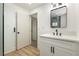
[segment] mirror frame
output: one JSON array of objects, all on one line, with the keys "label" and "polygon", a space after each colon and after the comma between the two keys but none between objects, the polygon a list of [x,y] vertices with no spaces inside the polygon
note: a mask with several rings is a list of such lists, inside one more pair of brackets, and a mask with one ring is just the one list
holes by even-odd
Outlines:
[{"label": "mirror frame", "polygon": [[[67,28],[67,6],[65,5],[66,6],[62,6],[51,10],[50,13],[50,27],[53,28]],[[52,26],[52,18],[51,20],[52,16],[52,11],[62,8],[65,7],[66,9],[66,25],[63,27],[56,27]]]}]

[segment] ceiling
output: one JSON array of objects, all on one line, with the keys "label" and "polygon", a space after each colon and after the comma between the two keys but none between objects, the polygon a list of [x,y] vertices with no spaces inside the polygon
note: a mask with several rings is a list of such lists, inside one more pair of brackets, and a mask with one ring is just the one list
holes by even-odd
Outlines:
[{"label": "ceiling", "polygon": [[31,10],[33,9],[41,6],[46,4],[48,3],[17,3],[15,4],[26,9]]}]

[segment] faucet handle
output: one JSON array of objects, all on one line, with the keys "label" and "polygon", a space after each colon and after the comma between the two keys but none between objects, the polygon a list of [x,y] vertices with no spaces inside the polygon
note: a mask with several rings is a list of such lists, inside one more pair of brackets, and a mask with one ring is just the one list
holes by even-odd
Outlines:
[{"label": "faucet handle", "polygon": [[54,35],[55,35],[54,31],[53,34]]},{"label": "faucet handle", "polygon": [[57,32],[58,32],[57,28],[56,31]]},{"label": "faucet handle", "polygon": [[59,35],[61,36],[61,32]]}]

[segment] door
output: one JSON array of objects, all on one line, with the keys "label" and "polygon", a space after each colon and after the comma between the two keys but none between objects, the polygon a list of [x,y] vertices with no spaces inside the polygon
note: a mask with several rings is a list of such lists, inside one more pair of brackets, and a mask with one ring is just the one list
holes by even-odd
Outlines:
[{"label": "door", "polygon": [[4,4],[0,3],[0,56],[2,56],[4,52],[3,51],[3,5]]},{"label": "door", "polygon": [[27,14],[19,12],[17,12],[17,49],[23,48],[24,47],[28,45],[29,45],[30,37],[30,23],[29,16]]},{"label": "door", "polygon": [[52,56],[53,55],[52,51],[53,52],[51,44],[45,41],[40,41],[39,50],[40,48],[40,55],[43,56]]},{"label": "door", "polygon": [[16,42],[15,44],[16,40],[16,33],[14,31],[14,27],[16,27],[16,13],[5,5],[4,6],[4,50],[5,54],[15,50],[16,48]]}]

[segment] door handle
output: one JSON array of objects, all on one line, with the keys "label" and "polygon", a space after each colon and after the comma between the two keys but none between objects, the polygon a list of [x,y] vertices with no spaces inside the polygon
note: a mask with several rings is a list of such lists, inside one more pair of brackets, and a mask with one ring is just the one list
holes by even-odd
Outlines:
[{"label": "door handle", "polygon": [[17,32],[18,35],[20,32]]},{"label": "door handle", "polygon": [[14,30],[15,33],[15,26],[13,30]]}]

